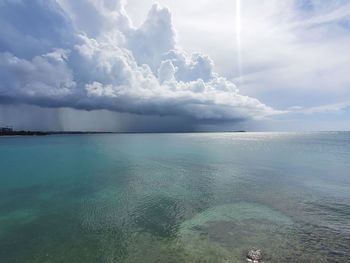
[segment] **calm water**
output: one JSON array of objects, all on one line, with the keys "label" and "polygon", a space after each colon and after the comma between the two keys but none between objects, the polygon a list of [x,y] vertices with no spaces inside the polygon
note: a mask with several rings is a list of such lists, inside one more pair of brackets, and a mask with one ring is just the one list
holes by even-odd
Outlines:
[{"label": "calm water", "polygon": [[143,262],[243,262],[248,249],[255,247],[263,249],[266,262],[350,262],[350,133],[334,132],[328,133],[251,133],[171,134],[137,134],[0,138],[0,263],[65,262]]}]

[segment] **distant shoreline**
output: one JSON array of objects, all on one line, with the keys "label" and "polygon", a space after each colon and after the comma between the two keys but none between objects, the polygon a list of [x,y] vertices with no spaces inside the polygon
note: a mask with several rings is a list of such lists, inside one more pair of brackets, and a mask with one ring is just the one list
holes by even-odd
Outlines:
[{"label": "distant shoreline", "polygon": [[[99,134],[158,134],[177,133],[179,134],[184,133],[219,133],[216,131],[198,131],[188,132],[184,131],[164,132],[106,132],[86,131],[88,132],[82,131],[14,131],[10,132],[0,133],[0,137],[24,136],[38,136],[59,135],[87,135],[92,134],[90,135]],[[247,131],[245,131],[220,131],[220,133],[243,133]]]},{"label": "distant shoreline", "polygon": [[[168,131],[162,132],[163,131],[156,132],[152,131],[148,132],[147,131],[143,132],[112,132],[82,131],[14,131],[10,133],[6,133],[0,132],[0,137],[20,137],[39,136],[62,135],[99,135],[108,134],[112,135],[125,134],[196,134],[213,133],[211,134],[220,133],[266,133],[266,131],[245,131],[240,131],[178,131],[166,132]],[[350,131],[289,131],[291,132],[285,131],[267,131],[267,133],[282,133],[280,134],[287,133],[285,134],[292,133],[345,133],[350,133]]]},{"label": "distant shoreline", "polygon": [[85,132],[79,131],[63,132],[59,132],[55,131],[51,132],[45,131],[14,131],[12,132],[0,133],[0,136],[4,137],[19,136],[39,136],[58,135],[71,135],[90,134],[112,134],[112,132]]}]

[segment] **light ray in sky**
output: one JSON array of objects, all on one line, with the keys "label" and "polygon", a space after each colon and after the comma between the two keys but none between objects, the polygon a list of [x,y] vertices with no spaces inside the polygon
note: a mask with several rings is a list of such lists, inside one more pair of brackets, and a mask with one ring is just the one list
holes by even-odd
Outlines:
[{"label": "light ray in sky", "polygon": [[237,79],[241,78],[242,76],[242,70],[241,51],[241,0],[236,0],[236,36],[237,54],[237,62],[238,74]]}]

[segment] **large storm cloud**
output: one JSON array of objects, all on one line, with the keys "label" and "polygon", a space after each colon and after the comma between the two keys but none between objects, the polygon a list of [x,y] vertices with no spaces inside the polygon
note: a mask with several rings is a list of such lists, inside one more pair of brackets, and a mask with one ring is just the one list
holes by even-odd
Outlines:
[{"label": "large storm cloud", "polygon": [[76,109],[91,110],[100,109],[145,115],[176,116],[201,121],[230,121],[269,116],[278,112],[254,98],[242,95],[233,83],[213,71],[213,61],[206,55],[198,53],[188,54],[177,45],[176,32],[173,26],[170,11],[156,4],[152,6],[144,23],[138,28],[134,27],[123,7],[124,3],[120,1],[104,0],[77,0],[73,1],[63,0],[56,1],[52,0],[0,0],[0,103],[23,103],[46,107],[67,107]]}]

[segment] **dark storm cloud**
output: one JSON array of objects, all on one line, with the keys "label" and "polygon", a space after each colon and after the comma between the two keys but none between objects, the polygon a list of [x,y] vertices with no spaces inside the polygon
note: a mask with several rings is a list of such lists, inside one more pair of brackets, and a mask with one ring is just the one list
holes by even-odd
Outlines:
[{"label": "dark storm cloud", "polygon": [[0,101],[10,103],[26,103],[46,107],[67,107],[86,110],[106,109],[113,111],[144,115],[175,116],[194,122],[234,121],[276,114],[278,112],[253,98],[241,95],[233,83],[213,72],[213,62],[208,56],[200,54],[188,54],[177,47],[175,30],[172,23],[170,11],[157,5],[152,7],[144,24],[138,28],[134,28],[123,7],[123,2],[103,0],[71,1],[36,0],[30,1],[2,1],[0,3],[0,29]]}]

